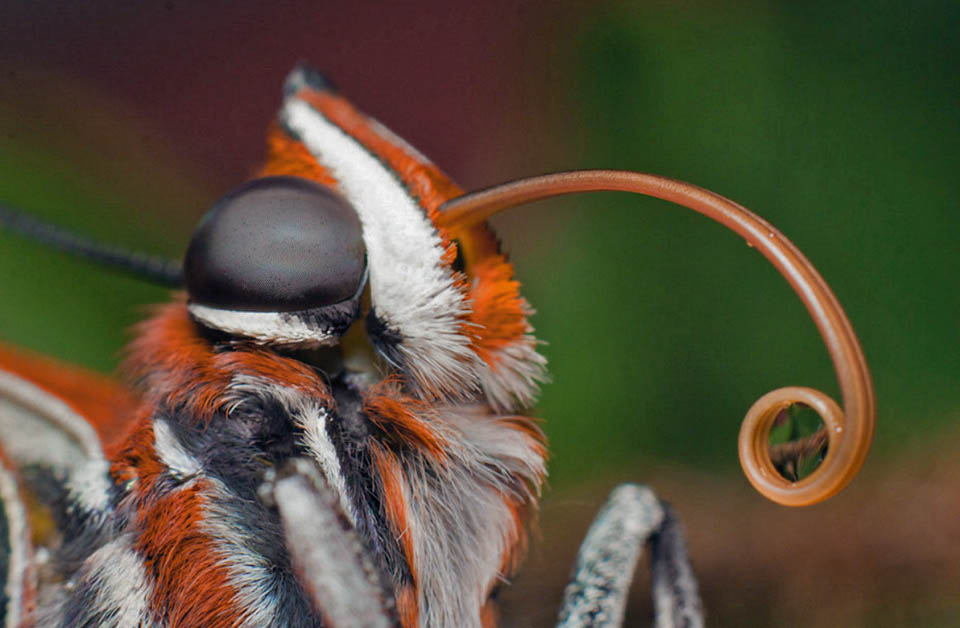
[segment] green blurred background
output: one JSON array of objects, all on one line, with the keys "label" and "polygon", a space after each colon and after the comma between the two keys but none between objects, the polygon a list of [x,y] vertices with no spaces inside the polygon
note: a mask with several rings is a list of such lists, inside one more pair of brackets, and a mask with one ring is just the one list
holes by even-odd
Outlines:
[{"label": "green blurred background", "polygon": [[[166,3],[9,3],[0,11],[0,199],[82,232],[154,253],[181,255],[193,224],[214,199],[254,170],[285,71],[302,59],[322,69],[356,102],[419,147],[468,188],[550,170],[595,167],[634,169],[685,179],[739,201],[771,221],[802,249],[832,286],[857,330],[875,379],[880,416],[875,449],[861,478],[830,503],[802,512],[765,505],[738,473],[735,445],[740,419],[755,399],[780,385],[807,385],[838,396],[831,363],[803,306],[771,266],[734,234],[693,213],[658,201],[612,194],[546,203],[496,221],[538,315],[534,319],[554,376],[538,408],[552,443],[551,488],[544,504],[542,541],[505,601],[508,625],[549,625],[575,544],[606,491],[617,481],[644,481],[675,503],[686,522],[712,625],[960,625],[960,597],[946,584],[960,576],[960,467],[949,453],[958,439],[960,355],[958,148],[960,144],[960,5],[954,2],[754,2],[514,3],[503,0],[474,7],[435,2],[347,7],[312,3],[205,3],[203,7]],[[0,234],[0,339],[107,372],[114,368],[129,326],[166,293]],[[647,623],[649,603],[640,582],[627,625]]]}]

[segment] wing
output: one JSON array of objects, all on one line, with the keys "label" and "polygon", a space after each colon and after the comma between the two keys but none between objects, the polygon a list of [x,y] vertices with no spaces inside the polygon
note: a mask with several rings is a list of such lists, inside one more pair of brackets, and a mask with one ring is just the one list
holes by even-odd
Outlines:
[{"label": "wing", "polygon": [[5,627],[33,623],[38,587],[38,567],[50,556],[49,551],[61,541],[79,533],[90,520],[98,519],[109,506],[112,486],[102,444],[119,436],[128,417],[132,417],[133,400],[126,390],[104,377],[31,354],[0,345],[0,588],[0,617]]}]

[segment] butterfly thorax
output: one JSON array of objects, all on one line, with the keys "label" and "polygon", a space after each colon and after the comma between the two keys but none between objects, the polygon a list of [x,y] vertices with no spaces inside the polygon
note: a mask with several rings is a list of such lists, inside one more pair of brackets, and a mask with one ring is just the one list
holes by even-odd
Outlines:
[{"label": "butterfly thorax", "polygon": [[390,377],[375,383],[344,370],[333,377],[296,358],[248,343],[219,342],[188,318],[183,303],[166,306],[142,326],[128,363],[144,394],[136,427],[110,454],[111,515],[94,523],[110,533],[78,535],[69,551],[83,566],[69,576],[62,617],[77,621],[103,620],[109,605],[124,597],[126,612],[148,625],[262,626],[267,625],[315,626],[322,621],[299,585],[286,550],[278,513],[257,494],[266,473],[292,459],[306,458],[316,465],[338,498],[342,510],[386,575],[404,625],[480,625],[482,616],[492,616],[487,599],[501,579],[511,571],[523,546],[526,524],[543,475],[544,450],[540,431],[526,417],[496,413],[483,404],[430,404],[406,392],[402,377]]}]

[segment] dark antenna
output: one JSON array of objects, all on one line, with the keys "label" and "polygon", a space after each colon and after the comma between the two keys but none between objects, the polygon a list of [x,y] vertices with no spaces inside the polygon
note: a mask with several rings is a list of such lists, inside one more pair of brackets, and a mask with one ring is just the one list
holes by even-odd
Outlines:
[{"label": "dark antenna", "polygon": [[73,233],[52,223],[39,219],[0,202],[0,227],[5,227],[10,231],[21,236],[44,244],[79,257],[87,259],[145,281],[167,287],[182,287],[184,282],[182,268],[179,262],[128,250]]}]

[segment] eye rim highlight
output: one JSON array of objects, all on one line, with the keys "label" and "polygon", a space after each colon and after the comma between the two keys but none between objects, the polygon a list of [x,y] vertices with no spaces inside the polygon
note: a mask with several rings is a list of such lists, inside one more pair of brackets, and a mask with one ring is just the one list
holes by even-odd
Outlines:
[{"label": "eye rim highlight", "polygon": [[355,294],[345,301],[315,308],[292,311],[281,311],[269,312],[216,308],[188,301],[187,310],[192,319],[202,326],[257,343],[286,348],[316,348],[336,345],[352,324],[362,316],[363,295],[368,283],[368,270],[366,266],[361,281]]}]

